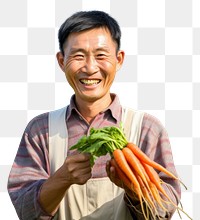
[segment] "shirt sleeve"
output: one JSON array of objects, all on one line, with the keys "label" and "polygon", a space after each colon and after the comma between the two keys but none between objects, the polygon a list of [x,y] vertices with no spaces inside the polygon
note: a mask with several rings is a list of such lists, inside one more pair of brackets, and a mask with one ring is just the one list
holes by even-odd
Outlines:
[{"label": "shirt sleeve", "polygon": [[[143,120],[140,140],[139,144],[139,148],[151,159],[165,167],[168,171],[172,172],[176,176],[178,176],[175,167],[170,143],[166,129],[163,126],[156,118],[146,113]],[[180,183],[176,180],[173,179],[162,172],[157,171],[160,178],[167,184],[162,184],[164,189],[170,198],[175,204],[179,203],[181,195]],[[170,219],[176,210],[175,206],[169,203],[164,205],[168,211],[165,211],[156,204],[157,212],[158,210],[159,219],[165,220]],[[133,206],[131,204],[131,200],[126,197],[125,195],[124,199],[134,219],[139,219],[141,220],[145,218],[141,213],[141,209],[140,204]],[[164,197],[163,195],[163,199],[165,199]]]},{"label": "shirt sleeve", "polygon": [[39,219],[43,220],[52,219],[52,216],[49,216],[42,208],[38,200],[38,196],[42,185],[44,181],[48,178],[50,174],[49,170],[48,149],[47,150],[48,142],[48,117],[46,113],[33,119],[27,126],[22,137],[15,159],[11,169],[10,174],[8,180],[8,192],[18,215],[19,219],[24,220],[28,220]]}]

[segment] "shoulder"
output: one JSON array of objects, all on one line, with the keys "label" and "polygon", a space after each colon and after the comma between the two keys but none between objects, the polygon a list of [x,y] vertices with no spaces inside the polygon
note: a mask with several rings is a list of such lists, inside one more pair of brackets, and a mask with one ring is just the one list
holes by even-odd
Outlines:
[{"label": "shoulder", "polygon": [[34,136],[39,133],[46,133],[48,130],[48,124],[49,112],[45,112],[47,113],[44,113],[34,117],[35,118],[31,119],[27,125],[26,130],[25,128],[25,133],[32,134],[30,135]]},{"label": "shoulder", "polygon": [[122,117],[128,117],[125,115],[127,115],[131,114],[132,116],[130,117],[137,117],[141,119],[142,125],[141,127],[143,128],[152,129],[155,133],[159,134],[164,128],[164,127],[161,122],[157,117],[150,114],[146,112],[129,108],[127,107],[122,107],[124,116]]},{"label": "shoulder", "polygon": [[40,133],[44,134],[48,134],[49,128],[49,120],[50,116],[51,118],[53,117],[55,121],[55,123],[59,120],[64,118],[65,117],[66,109],[68,107],[62,107],[64,108],[54,110],[49,112],[44,113],[34,117],[28,124],[25,131],[26,132],[33,135]]},{"label": "shoulder", "polygon": [[123,111],[122,116],[122,120],[126,120],[126,118],[132,120],[132,122],[130,123],[138,124],[138,125],[141,129],[141,135],[142,139],[144,136],[145,138],[149,137],[150,139],[154,138],[155,139],[159,139],[159,137],[163,135],[163,134],[167,136],[167,133],[165,128],[160,120],[155,116],[148,113],[144,111],[137,110],[126,107],[122,107]]},{"label": "shoulder", "polygon": [[160,136],[160,135],[164,130],[165,132],[165,128],[161,122],[157,117],[152,115],[148,113],[144,113],[144,115],[142,125],[142,130],[151,132],[152,134],[156,136]]},{"label": "shoulder", "polygon": [[161,152],[161,149],[168,149],[170,145],[168,134],[165,127],[164,126],[158,118],[150,114],[146,113],[145,112],[141,129],[140,144],[140,148],[148,155],[152,157],[156,152],[157,151]]}]

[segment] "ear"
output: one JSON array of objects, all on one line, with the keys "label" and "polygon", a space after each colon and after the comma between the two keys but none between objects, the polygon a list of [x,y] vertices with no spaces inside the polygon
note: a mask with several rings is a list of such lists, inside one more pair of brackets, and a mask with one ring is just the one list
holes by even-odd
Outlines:
[{"label": "ear", "polygon": [[58,63],[63,72],[64,72],[64,66],[65,68],[64,61],[64,57],[62,53],[60,52],[59,51],[56,55]]},{"label": "ear", "polygon": [[125,55],[125,52],[123,50],[119,50],[117,53],[117,67],[116,71],[118,71],[121,67],[123,63]]}]

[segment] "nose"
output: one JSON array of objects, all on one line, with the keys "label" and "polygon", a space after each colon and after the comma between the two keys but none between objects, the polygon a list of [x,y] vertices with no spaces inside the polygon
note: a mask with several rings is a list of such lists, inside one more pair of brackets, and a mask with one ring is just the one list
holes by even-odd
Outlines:
[{"label": "nose", "polygon": [[82,71],[86,73],[91,75],[95,73],[99,70],[97,61],[96,60],[94,56],[90,55],[91,56],[87,56],[83,67],[82,66]]}]

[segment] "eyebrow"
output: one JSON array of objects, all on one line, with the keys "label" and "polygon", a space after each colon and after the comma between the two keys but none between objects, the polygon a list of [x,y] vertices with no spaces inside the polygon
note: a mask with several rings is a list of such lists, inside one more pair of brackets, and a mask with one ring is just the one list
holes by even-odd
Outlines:
[{"label": "eyebrow", "polygon": [[74,54],[78,52],[82,52],[85,53],[85,50],[80,48],[71,48],[70,53],[70,54]]},{"label": "eyebrow", "polygon": [[[70,53],[70,54],[74,54],[79,52],[86,53],[88,52],[84,49],[82,48],[71,48]],[[102,51],[106,52],[110,52],[110,49],[107,47],[99,47],[93,51],[96,51],[94,52]]]},{"label": "eyebrow", "polygon": [[107,46],[105,47],[100,47],[95,50],[98,51],[110,52],[110,50]]}]

